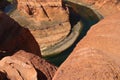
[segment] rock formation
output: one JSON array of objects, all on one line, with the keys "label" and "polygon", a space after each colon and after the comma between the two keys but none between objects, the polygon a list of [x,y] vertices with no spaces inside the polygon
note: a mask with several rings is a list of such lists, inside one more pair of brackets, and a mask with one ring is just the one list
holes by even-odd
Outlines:
[{"label": "rock formation", "polygon": [[[3,58],[0,62],[0,71],[2,72],[1,75],[2,73],[1,77],[4,77],[3,74],[6,74],[6,77],[11,80],[19,80],[17,79],[22,80],[52,80],[52,76],[53,77],[55,72],[57,68],[54,66],[50,64],[38,56],[35,55],[31,53],[26,52],[22,50],[21,50],[17,52],[12,56],[7,56]],[[6,79],[2,79],[0,80],[4,80]]]},{"label": "rock formation", "polygon": [[36,41],[28,29],[26,28],[21,27],[20,25],[4,13],[0,12],[0,58],[2,58],[2,57],[11,55],[17,51],[23,49],[21,50],[25,50],[25,51],[33,53],[39,56],[41,56],[40,52],[39,47]]},{"label": "rock formation", "polygon": [[[45,50],[50,47],[55,45],[56,44],[60,42],[66,38],[70,32],[71,27],[70,27],[68,11],[62,8],[61,0],[34,0],[36,1],[30,0],[17,0],[18,6],[17,4],[17,9],[10,14],[11,17],[24,27],[27,27],[31,32],[37,41],[40,46],[40,47],[42,51]],[[43,53],[42,55],[44,55]]]},{"label": "rock formation", "polygon": [[[0,12],[0,60],[0,80],[18,80],[51,80],[54,75],[54,74],[57,69],[56,67],[49,63],[45,60],[41,58],[41,56],[40,52],[39,47],[36,41],[28,29],[26,28],[21,27],[20,25],[4,13],[2,12]],[[26,51],[23,51],[24,50]]]},{"label": "rock formation", "polygon": [[[74,28],[71,29],[69,20],[71,15],[67,15],[70,13],[66,7],[66,10],[62,8],[61,0],[17,0],[18,6],[17,4],[17,9],[8,14],[11,16],[9,17],[0,11],[0,69],[0,80],[42,80],[56,80],[102,80],[100,79],[109,80],[120,80],[120,63],[119,65],[120,59],[119,60],[120,54],[119,55],[120,50],[120,40],[119,36],[120,32],[119,28],[120,19],[120,13],[114,14],[120,10],[120,5],[119,0],[111,0],[113,1],[107,0],[74,0],[74,4],[67,4],[68,8],[69,7],[79,14],[80,18],[84,19],[83,23],[85,23],[90,26],[95,23],[101,19],[101,15],[98,13],[102,14],[105,19],[101,21],[90,29],[87,34],[77,45],[71,54],[68,58],[60,67],[56,73],[57,68],[53,65],[49,63],[45,60],[41,58],[40,50],[37,42],[41,45],[41,51],[49,50],[45,52],[51,53],[54,49],[55,50],[59,51],[59,48],[55,48],[51,49],[51,46],[57,45],[58,47],[62,45],[60,52],[65,47],[74,42],[77,37],[75,37],[76,35],[72,34],[72,37],[69,35],[73,32],[75,32],[78,37],[82,24],[79,18],[78,20],[78,24],[75,24]],[[113,14],[112,17],[108,15]],[[36,43],[35,39],[38,40]],[[14,21],[15,19],[18,23]],[[21,23],[22,27],[19,25]],[[75,38],[73,40],[73,35]],[[2,10],[5,7],[3,6]],[[69,2],[69,0],[65,0]],[[12,17],[13,19],[9,18]],[[32,33],[34,36],[33,38]],[[59,45],[57,44],[62,43]],[[66,44],[63,43],[68,43]]]},{"label": "rock formation", "polygon": [[[108,16],[114,14],[119,11],[120,11],[120,1],[118,0],[74,0],[74,2],[83,4],[92,8],[97,11],[104,16]],[[69,0],[63,0],[66,1],[71,1]]]},{"label": "rock formation", "polygon": [[67,11],[65,11],[62,7],[61,0],[43,0],[45,1],[39,0],[34,0],[36,1],[31,0],[27,1],[29,0],[17,0],[18,5],[17,6],[17,10],[15,11],[11,14],[10,14],[12,18],[14,18],[17,22],[26,27],[29,28],[29,29],[33,35],[35,37],[41,48],[42,49],[44,49],[57,43],[64,39],[69,33],[70,31],[70,23],[68,21],[68,15]]},{"label": "rock formation", "polygon": [[120,12],[111,16],[107,17],[95,25],[90,29],[85,37],[79,42],[74,50],[64,63],[62,64],[56,73],[53,79],[54,80],[119,80],[120,78],[120,53],[119,55],[120,49],[120,38],[119,36],[120,32],[119,27],[120,29]]}]

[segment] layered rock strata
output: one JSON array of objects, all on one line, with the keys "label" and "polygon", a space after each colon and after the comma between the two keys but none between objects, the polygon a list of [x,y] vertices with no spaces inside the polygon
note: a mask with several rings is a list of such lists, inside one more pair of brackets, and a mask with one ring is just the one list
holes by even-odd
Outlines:
[{"label": "layered rock strata", "polygon": [[[86,6],[90,6],[88,7],[92,8],[97,11],[105,17],[106,16],[107,16],[117,13],[119,10],[120,12],[120,1],[118,0],[73,0],[74,3],[75,1],[78,5],[79,3],[85,5]],[[65,1],[72,1],[70,0],[62,0]]]},{"label": "layered rock strata", "polygon": [[71,27],[70,27],[68,12],[63,9],[62,7],[61,0],[44,0],[46,1],[38,0],[34,0],[36,1],[30,0],[17,0],[18,6],[17,4],[17,9],[10,14],[10,16],[14,19],[20,24],[28,28],[31,32],[39,44],[41,48],[41,50],[45,50],[45,49],[54,45],[60,42],[67,37],[70,32]]},{"label": "layered rock strata", "polygon": [[101,21],[97,24],[93,26],[92,27],[88,32],[86,36],[78,43],[74,50],[64,63],[62,64],[56,73],[53,79],[54,80],[102,80],[119,80],[120,78],[120,59],[120,53],[119,55],[120,49],[120,40],[119,36],[120,32],[119,28],[120,28],[119,24],[120,22],[120,12],[118,13],[113,15],[105,18],[105,19]]}]

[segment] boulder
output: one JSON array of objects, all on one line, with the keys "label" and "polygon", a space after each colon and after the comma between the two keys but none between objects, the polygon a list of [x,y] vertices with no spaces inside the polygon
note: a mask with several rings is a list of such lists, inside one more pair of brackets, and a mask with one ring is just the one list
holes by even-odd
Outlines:
[{"label": "boulder", "polygon": [[52,80],[52,78],[57,68],[54,66],[50,64],[46,61],[38,56],[35,55],[31,53],[26,52],[22,50],[21,50],[17,52],[12,56],[7,56],[3,58],[0,62],[0,71],[5,74],[6,73],[7,78],[11,80],[19,80],[17,79],[22,80]]},{"label": "boulder", "polygon": [[7,75],[7,78],[11,80],[18,80],[16,79],[21,80],[37,80],[37,73],[34,68],[30,63],[28,60],[24,61],[19,60],[15,58],[9,57],[4,57],[0,62],[0,68],[2,68],[1,72],[3,69],[4,73],[8,74]]},{"label": "boulder", "polygon": [[38,44],[28,29],[26,28],[21,27],[18,23],[5,14],[6,13],[0,12],[0,58],[2,58],[2,57],[11,55],[17,51],[23,49],[21,50],[25,50],[25,51],[33,53],[39,56],[41,56]]},{"label": "boulder", "polygon": [[120,12],[118,12],[118,13],[105,18],[95,25],[91,27],[91,28],[87,33],[87,34],[77,45],[71,54],[67,59],[60,67],[57,71],[53,79],[54,80],[119,80],[120,78],[120,44],[120,38],[119,36],[120,32],[119,27],[120,29]]}]

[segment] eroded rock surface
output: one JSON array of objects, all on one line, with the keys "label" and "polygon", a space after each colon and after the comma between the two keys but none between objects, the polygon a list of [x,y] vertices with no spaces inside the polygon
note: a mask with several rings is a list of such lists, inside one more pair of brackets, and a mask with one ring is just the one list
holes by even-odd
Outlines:
[{"label": "eroded rock surface", "polygon": [[5,56],[11,55],[15,52],[22,49],[23,50],[33,53],[39,56],[41,56],[40,52],[39,47],[36,41],[28,29],[26,28],[21,27],[20,25],[4,13],[0,12],[0,58],[1,58]]},{"label": "eroded rock surface", "polygon": [[107,17],[101,21],[97,24],[92,27],[88,32],[86,36],[80,41],[74,50],[64,63],[62,64],[56,73],[53,79],[54,80],[119,80],[120,78],[120,44],[120,38],[119,36],[120,32],[119,27],[120,29],[120,12],[111,16]]},{"label": "eroded rock surface", "polygon": [[50,64],[49,63],[38,56],[35,55],[31,53],[26,52],[22,50],[19,51],[14,54],[16,55],[4,57],[0,62],[0,71],[5,74],[6,74],[7,78],[11,80],[19,80],[17,79],[22,80],[51,80],[53,76],[54,75],[57,68],[54,66]]},{"label": "eroded rock surface", "polygon": [[57,43],[63,40],[69,33],[71,28],[70,27],[68,12],[63,9],[62,6],[61,0],[34,0],[36,1],[30,0],[17,0],[18,5],[17,6],[17,10],[13,12],[12,11],[11,17],[13,18],[22,25],[28,28],[36,39],[39,44],[41,48],[41,50],[46,49],[48,47],[52,46]]},{"label": "eroded rock surface", "polygon": [[[77,3],[81,3],[87,6],[89,6],[93,8],[93,9],[97,11],[104,16],[108,16],[118,12],[120,11],[120,1],[118,0],[73,0]],[[68,1],[70,0],[65,0]]]}]

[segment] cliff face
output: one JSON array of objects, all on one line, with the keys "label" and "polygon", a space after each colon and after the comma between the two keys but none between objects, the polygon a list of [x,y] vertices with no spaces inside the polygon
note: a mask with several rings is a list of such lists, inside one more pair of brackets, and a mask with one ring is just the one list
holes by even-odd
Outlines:
[{"label": "cliff face", "polygon": [[39,47],[36,41],[28,29],[22,27],[16,22],[4,13],[0,12],[0,55],[1,53],[0,57],[11,55],[15,52],[22,49],[22,50],[26,50],[25,51],[33,53],[39,56],[41,56],[40,52]]},{"label": "cliff face", "polygon": [[81,3],[91,7],[95,10],[102,14],[104,16],[108,16],[113,14],[119,11],[120,11],[120,1],[118,0],[73,0],[77,2],[77,3]]},{"label": "cliff face", "polygon": [[34,80],[52,80],[52,78],[54,75],[57,69],[55,66],[49,63],[45,60],[41,58],[40,50],[38,45],[36,41],[28,29],[26,28],[21,27],[20,25],[4,13],[2,12],[0,12],[0,80]]},{"label": "cliff face", "polygon": [[12,11],[11,17],[17,21],[18,23],[28,28],[31,32],[39,44],[40,45],[41,49],[44,49],[53,45],[63,40],[68,35],[70,31],[70,27],[68,12],[63,9],[62,7],[61,0],[17,0],[18,5],[17,6],[17,10],[13,12]]},{"label": "cliff face", "polygon": [[120,58],[119,60],[120,54],[120,38],[119,36],[120,32],[119,28],[120,28],[119,24],[120,22],[120,12],[111,16],[107,17],[95,25],[89,30],[87,34],[77,45],[74,50],[64,63],[62,64],[56,73],[53,79],[54,80],[90,80],[102,80],[100,79],[109,80],[115,80],[113,79],[119,80],[120,78],[120,62],[119,64]]},{"label": "cliff face", "polygon": [[17,8],[19,11],[25,13],[27,15],[32,16],[32,17],[35,21],[52,20],[52,21],[56,20],[62,22],[60,21],[65,21],[69,18],[67,18],[68,14],[67,16],[65,9],[64,11],[62,8],[61,0],[43,0],[45,1],[39,0],[34,0],[36,1],[31,0],[27,1],[29,0],[17,0],[18,3]]}]

